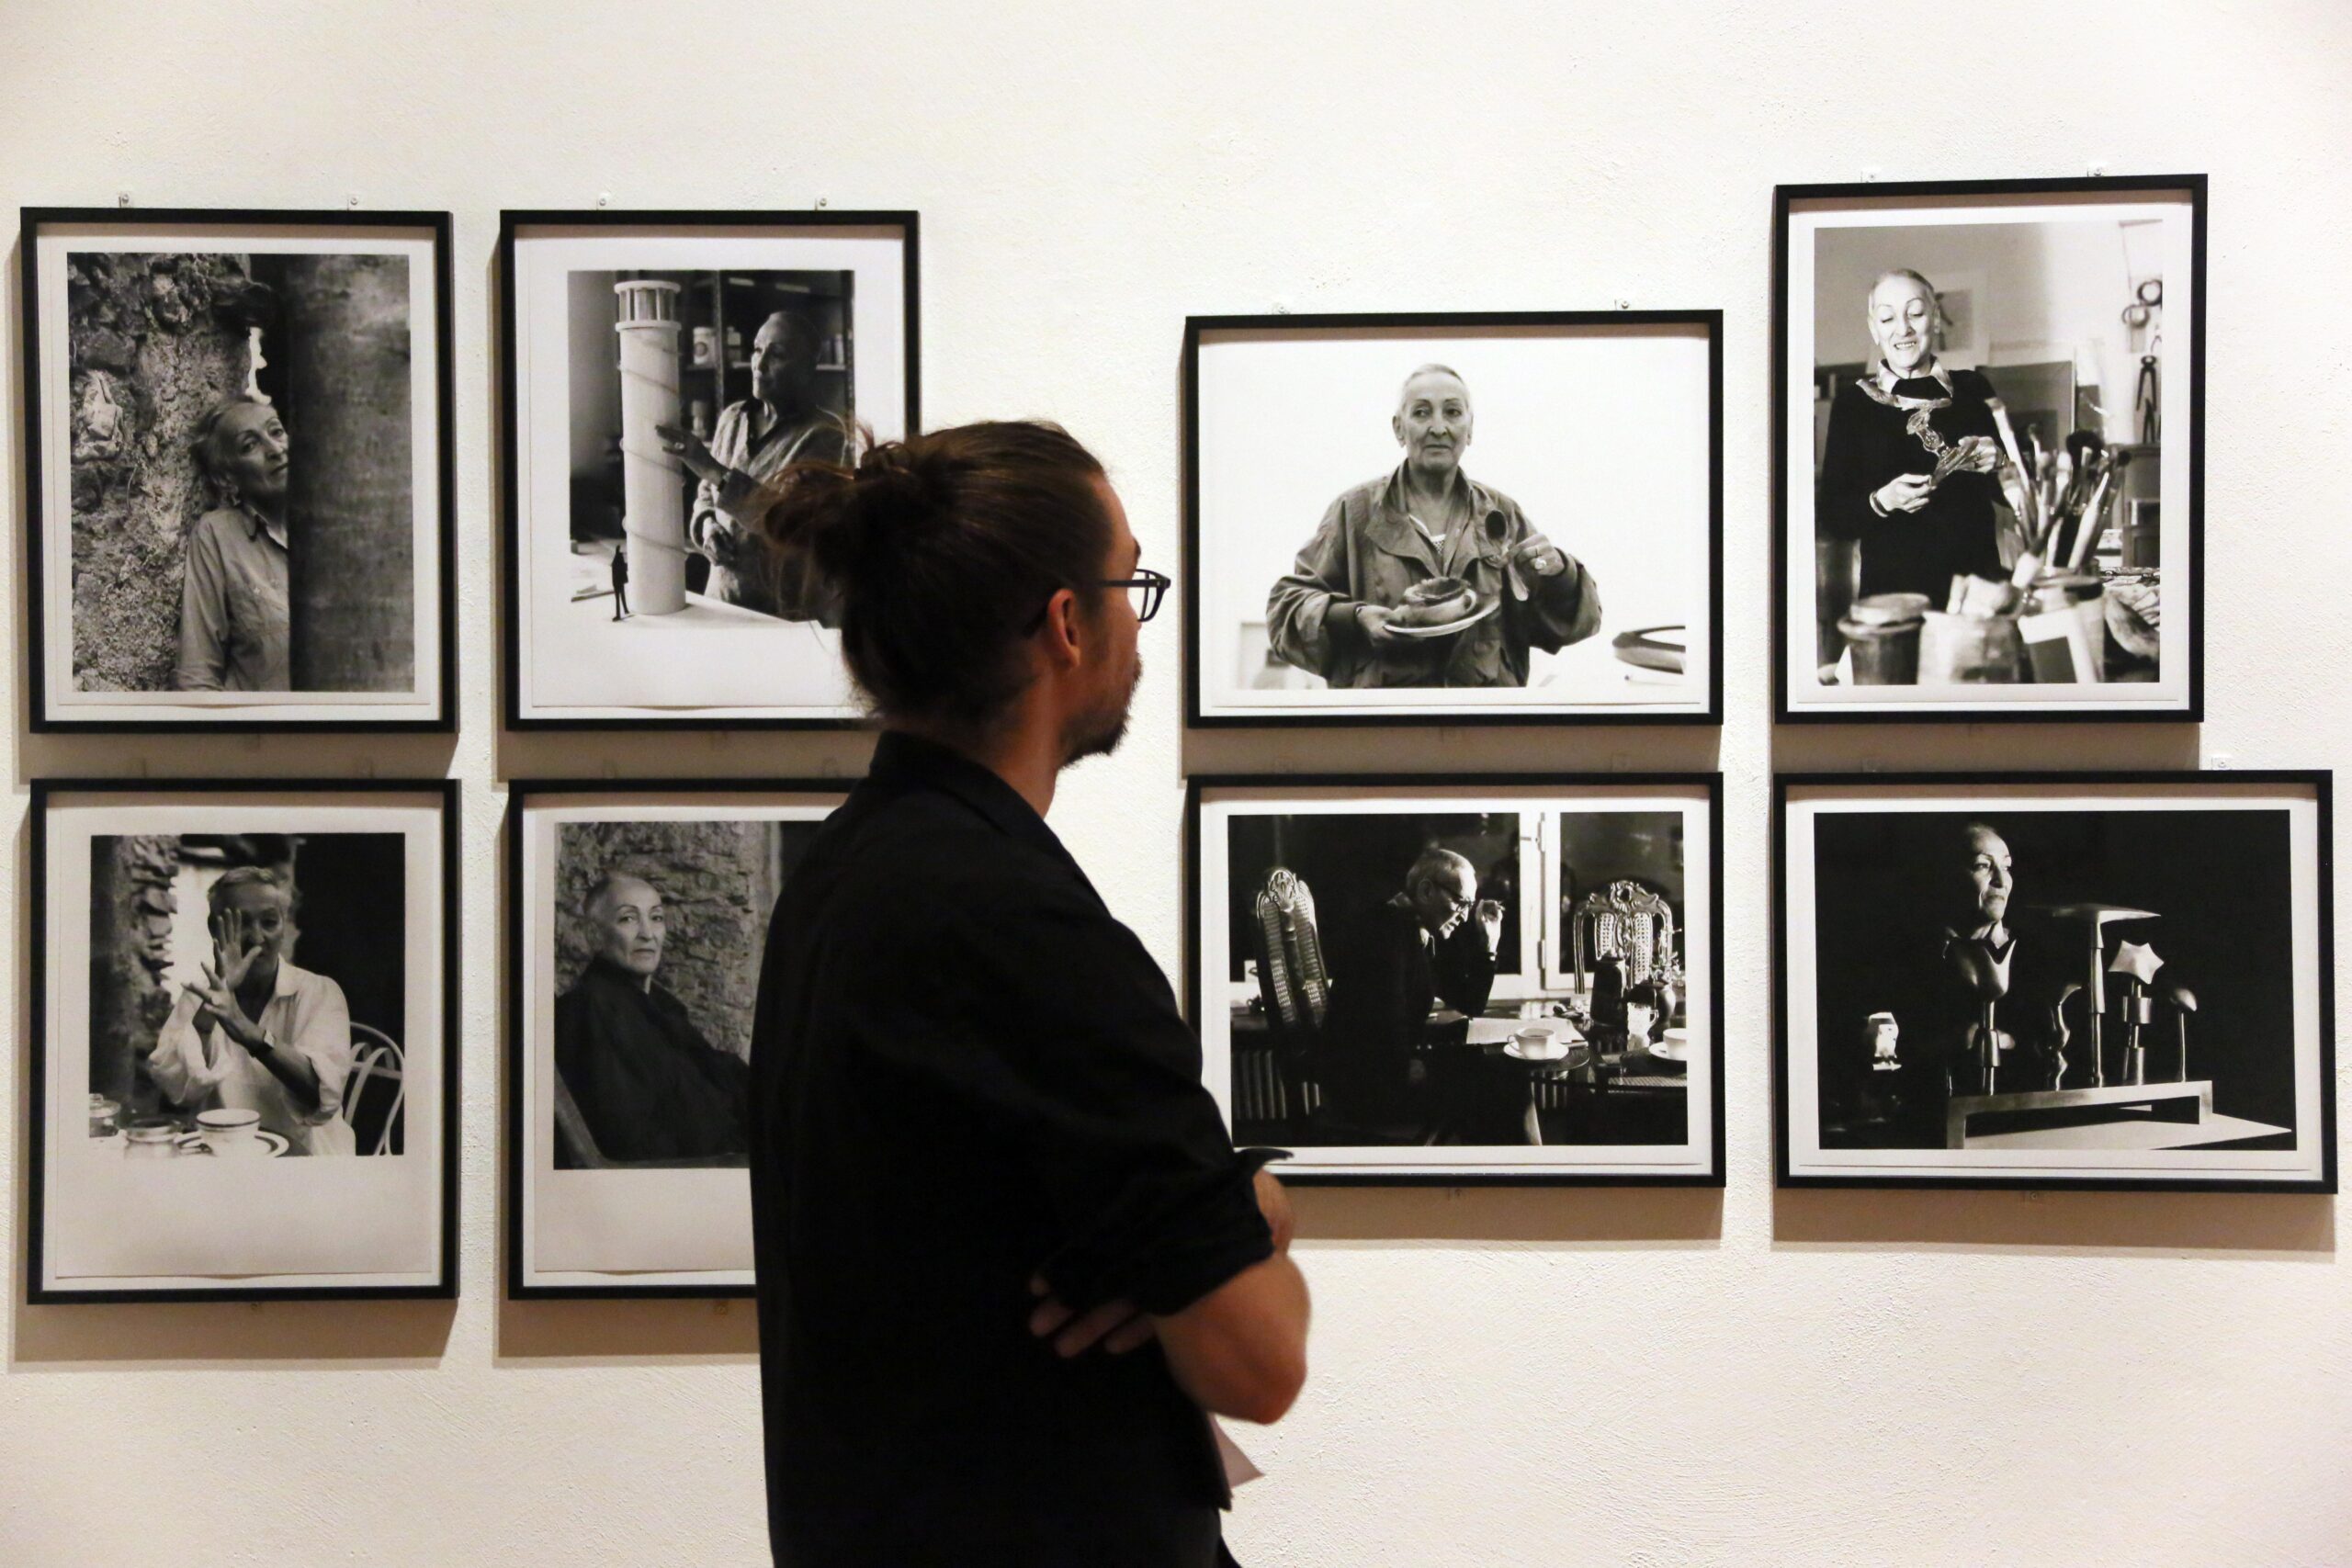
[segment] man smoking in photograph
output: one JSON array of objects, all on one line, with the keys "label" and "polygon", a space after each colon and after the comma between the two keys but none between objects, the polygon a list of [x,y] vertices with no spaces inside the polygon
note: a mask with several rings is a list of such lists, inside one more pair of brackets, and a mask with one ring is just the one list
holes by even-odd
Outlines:
[{"label": "man smoking in photograph", "polygon": [[1469,860],[1453,852],[1432,846],[1423,851],[1408,871],[1403,889],[1343,932],[1329,956],[1332,986],[1317,1077],[1338,1111],[1350,1118],[1376,1123],[1428,1118],[1437,1108],[1417,1054],[1437,1001],[1470,1017],[1485,1010],[1495,979],[1504,908],[1496,900],[1478,900],[1478,879]]},{"label": "man smoking in photograph", "polygon": [[854,469],[809,468],[784,487],[770,530],[808,546],[842,593],[847,665],[884,726],[866,776],[822,828],[775,907],[754,1029],[752,1181],[773,1550],[779,1564],[847,1568],[1210,1568],[1224,1561],[1219,1514],[1229,1495],[1207,1412],[1269,1423],[1285,1412],[1305,1380],[1306,1286],[1288,1254],[1289,1211],[1280,1185],[1234,1147],[1167,978],[1046,822],[1061,769],[1118,745],[1140,669],[1136,640],[1169,581],[1144,570],[1122,505],[1097,460],[1057,426],[1005,423],[936,431],[876,448]]},{"label": "man smoking in photograph", "polygon": [[782,310],[770,314],[755,334],[752,351],[752,397],[729,404],[721,412],[707,446],[683,427],[659,426],[666,446],[698,479],[690,541],[713,562],[707,596],[784,619],[838,624],[838,604],[801,549],[768,540],[756,525],[769,504],[766,487],[791,464],[809,461],[842,462],[851,448],[849,427],[817,401],[820,336],[806,316]]},{"label": "man smoking in photograph", "polygon": [[[555,1066],[604,1159],[626,1161],[701,1158],[745,1154],[748,1068],[736,1055],[712,1046],[695,1027],[683,1001],[656,980],[666,945],[667,919],[661,892],[643,878],[616,873],[599,879],[582,901],[582,913],[597,946],[577,983],[556,1001]],[[586,1164],[585,1152],[560,1147],[559,1168]]]},{"label": "man smoking in photograph", "polygon": [[248,866],[225,870],[208,890],[208,929],[213,940],[212,962],[199,966],[201,980],[185,984],[144,1064],[163,1098],[185,1110],[248,1109],[259,1112],[261,1129],[285,1136],[293,1148],[309,1155],[356,1155],[356,1136],[340,1113],[353,1059],[349,1011],[344,991],[333,978],[296,966],[290,956],[296,939],[290,885],[279,871]]},{"label": "man smoking in photograph", "polygon": [[[1290,574],[1277,581],[1269,597],[1270,637],[1274,657],[1323,677],[1332,687],[1497,687],[1527,685],[1532,649],[1554,652],[1593,635],[1601,624],[1597,587],[1582,565],[1534,529],[1512,499],[1467,477],[1461,464],[1475,425],[1469,389],[1460,374],[1442,365],[1426,365],[1413,371],[1402,387],[1390,428],[1405,455],[1397,469],[1345,491],[1330,504]],[[1493,611],[1455,635],[1417,639],[1397,630],[1425,615],[1413,598],[1444,579],[1466,583],[1473,598],[1463,613],[1492,605]]]}]

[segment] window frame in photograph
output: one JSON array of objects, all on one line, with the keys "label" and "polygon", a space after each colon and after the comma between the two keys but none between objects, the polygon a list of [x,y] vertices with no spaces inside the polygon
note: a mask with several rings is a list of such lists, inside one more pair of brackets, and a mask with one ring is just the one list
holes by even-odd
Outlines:
[{"label": "window frame in photograph", "polygon": [[[1183,666],[1186,726],[1193,729],[1252,728],[1651,726],[1720,726],[1723,720],[1724,542],[1724,313],[1721,309],[1626,310],[1187,315],[1182,353]],[[1707,378],[1709,463],[1706,532],[1699,544],[1707,554],[1706,654],[1701,705],[1611,706],[1589,711],[1485,705],[1444,713],[1308,707],[1209,712],[1204,694],[1203,556],[1201,507],[1200,359],[1204,333],[1261,332],[1485,332],[1548,328],[1596,332],[1611,329],[1672,328],[1704,332],[1708,346]],[[1302,520],[1302,539],[1312,533],[1312,519]],[[1685,671],[1697,686],[1700,671]],[[1605,607],[1608,585],[1599,584]]]},{"label": "window frame in photograph", "polygon": [[[1873,773],[1794,773],[1774,774],[1771,813],[1774,1151],[1776,1185],[1782,1188],[2154,1191],[2237,1191],[2333,1195],[2337,1190],[2333,906],[2332,773],[2327,770],[2214,770],[2207,771],[2013,772]],[[2310,919],[2316,945],[2317,1177],[2272,1179],[2256,1176],[2128,1177],[2048,1172],[2004,1176],[1988,1168],[1925,1168],[1922,1175],[1825,1172],[1793,1148],[1791,1067],[1792,1052],[1789,822],[1794,799],[1807,790],[1885,791],[1892,801],[1928,792],[1949,794],[1986,789],[2030,789],[2057,795],[2075,788],[2140,792],[2191,808],[2199,791],[2224,797],[2250,790],[2275,790],[2282,799],[2308,797],[2314,812],[2315,847],[2311,908],[2290,908],[2293,920]],[[1996,804],[1984,807],[1988,817],[2002,809]],[[1943,1151],[1964,1160],[1965,1150]]]},{"label": "window frame in photograph", "polygon": [[500,580],[503,725],[514,732],[751,729],[818,731],[860,728],[866,720],[854,706],[825,712],[747,712],[726,706],[685,710],[673,716],[651,706],[604,716],[525,710],[522,564],[527,523],[522,483],[517,248],[530,243],[533,230],[605,231],[608,237],[684,230],[733,230],[749,238],[786,238],[805,231],[812,239],[838,230],[897,229],[903,297],[903,430],[911,434],[921,427],[920,216],[916,209],[508,209],[502,211],[496,250],[496,308],[499,344]]},{"label": "window frame in photograph", "polygon": [[[25,1214],[27,1304],[349,1300],[453,1300],[459,1291],[459,1113],[463,1051],[460,1032],[459,784],[456,779],[309,779],[243,778],[158,779],[44,777],[29,780],[29,963],[28,1198]],[[186,795],[193,805],[221,795],[286,796],[288,805],[346,804],[358,808],[376,796],[428,796],[437,801],[439,897],[410,891],[410,908],[437,908],[441,929],[437,947],[441,1007],[430,1021],[439,1032],[438,1182],[436,1280],[416,1284],[137,1287],[44,1284],[47,1170],[48,1032],[55,1001],[49,987],[50,813],[60,797],[108,796],[126,806],[152,807]],[[404,1027],[403,1055],[424,1021],[410,1019]],[[433,1116],[433,1108],[411,1103],[408,1109],[418,1116]],[[328,796],[323,804],[295,797]]]},{"label": "window frame in photograph", "polygon": [[[1684,1146],[1694,1162],[1703,1157],[1703,1168],[1605,1170],[1564,1164],[1476,1168],[1442,1165],[1317,1165],[1309,1146],[1294,1150],[1274,1168],[1286,1184],[1388,1187],[1521,1187],[1722,1188],[1725,1185],[1724,876],[1723,774],[1713,772],[1549,774],[1540,773],[1204,773],[1187,779],[1184,813],[1184,1009],[1204,1050],[1204,1077],[1209,1078],[1204,1010],[1211,990],[1203,936],[1212,895],[1223,905],[1222,869],[1215,878],[1204,863],[1203,813],[1212,795],[1250,795],[1252,803],[1278,808],[1284,795],[1340,790],[1363,792],[1367,807],[1390,795],[1425,808],[1433,792],[1454,792],[1466,802],[1524,796],[1521,816],[1556,814],[1577,792],[1592,792],[1600,801],[1647,793],[1683,795],[1706,816],[1707,954],[1705,1018],[1710,1083],[1704,1100],[1710,1127],[1704,1137],[1694,1134],[1696,1106],[1686,1119]],[[1519,915],[1523,933],[1545,923],[1523,898]],[[1606,1150],[1625,1145],[1562,1145],[1544,1148]],[[1543,959],[1534,973],[1521,978],[1542,991]],[[1225,1110],[1230,1136],[1230,1069]]]},{"label": "window frame in photograph", "polygon": [[[306,733],[451,733],[456,729],[458,701],[458,641],[457,627],[452,218],[447,211],[407,210],[66,207],[28,206],[21,209],[19,238],[19,344],[25,469],[28,725],[35,733],[195,734]],[[71,626],[71,605],[44,606],[47,515],[43,450],[40,239],[51,227],[141,230],[178,228],[404,231],[430,236],[435,417],[417,430],[429,430],[437,448],[429,466],[436,511],[436,614],[413,617],[418,666],[431,638],[437,644],[438,681],[417,688],[412,707],[430,707],[430,713],[371,718],[362,705],[346,716],[273,718],[264,704],[232,707],[172,703],[173,693],[156,692],[156,707],[187,709],[190,716],[103,717],[103,707],[49,702],[47,638],[52,617]],[[315,694],[306,707],[333,707],[339,693]],[[69,506],[60,539],[71,557],[73,524]],[[231,254],[232,240],[223,237],[211,254]],[[196,714],[222,711],[219,719]]]},{"label": "window frame in photograph", "polygon": [[[854,777],[773,779],[653,778],[608,779],[551,778],[510,781],[504,818],[506,893],[503,913],[503,951],[507,981],[503,1021],[506,1107],[503,1121],[505,1197],[503,1206],[504,1297],[512,1302],[614,1299],[741,1300],[757,1295],[752,1280],[727,1278],[733,1270],[714,1270],[708,1280],[669,1278],[655,1283],[629,1284],[627,1272],[616,1272],[609,1281],[542,1282],[528,1263],[526,1186],[534,1179],[525,1158],[530,1144],[528,1119],[538,1115],[531,1089],[533,1007],[527,923],[542,912],[531,908],[526,855],[529,818],[539,807],[576,800],[625,797],[650,806],[690,804],[699,797],[812,796],[836,809],[859,782]],[[660,1270],[672,1277],[694,1270]],[[545,1269],[548,1274],[583,1272]]]},{"label": "window frame in photograph", "polygon": [[[1772,220],[1771,426],[1771,667],[1776,723],[2199,723],[2204,717],[2204,536],[2208,176],[2198,174],[2039,178],[1794,184],[1775,186]],[[1985,197],[2057,198],[2133,195],[2186,200],[2189,228],[2188,328],[2185,348],[2188,496],[2177,509],[2186,534],[2188,635],[2185,697],[2177,704],[2119,705],[2077,698],[2047,705],[2025,702],[1802,703],[1791,688],[1791,637],[1814,635],[1810,626],[1792,625],[1789,609],[1793,484],[1815,485],[1815,466],[1793,472],[1788,449],[1794,415],[1791,397],[1790,239],[1792,210],[1804,203],[1916,206],[1952,200],[1955,220]]]}]

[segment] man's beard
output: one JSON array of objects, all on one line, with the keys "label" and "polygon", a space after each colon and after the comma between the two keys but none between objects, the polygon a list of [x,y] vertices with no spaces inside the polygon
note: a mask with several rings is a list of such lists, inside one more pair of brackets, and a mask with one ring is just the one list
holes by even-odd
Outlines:
[{"label": "man's beard", "polygon": [[1072,724],[1064,742],[1065,767],[1090,757],[1110,755],[1121,745],[1128,727],[1134,694],[1140,681],[1143,667],[1138,656],[1128,686],[1114,702],[1079,716]]}]

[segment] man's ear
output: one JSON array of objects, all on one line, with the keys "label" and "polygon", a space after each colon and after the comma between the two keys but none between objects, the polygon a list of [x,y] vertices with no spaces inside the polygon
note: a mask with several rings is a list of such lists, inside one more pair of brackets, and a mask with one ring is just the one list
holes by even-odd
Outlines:
[{"label": "man's ear", "polygon": [[1048,602],[1044,630],[1046,635],[1046,651],[1049,661],[1073,667],[1079,662],[1082,647],[1082,617],[1075,591],[1063,587]]}]

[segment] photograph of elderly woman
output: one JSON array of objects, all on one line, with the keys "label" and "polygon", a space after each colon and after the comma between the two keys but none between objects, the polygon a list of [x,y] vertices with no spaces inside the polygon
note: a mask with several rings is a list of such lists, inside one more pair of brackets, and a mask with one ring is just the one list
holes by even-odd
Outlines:
[{"label": "photograph of elderly woman", "polygon": [[1227,822],[1226,1003],[1232,1059],[1231,1120],[1237,1141],[1293,1146],[1528,1148],[1546,1145],[1679,1145],[1688,1136],[1679,931],[1683,927],[1683,817],[1679,811],[1392,813],[1237,813]]},{"label": "photograph of elderly woman", "polygon": [[1972,812],[1848,812],[1816,818],[1814,829],[1817,1103],[1822,1147],[2012,1150],[2293,1149],[2296,1137],[2295,919],[2289,818],[2285,809],[2002,809]]},{"label": "photograph of elderly woman", "polygon": [[418,687],[415,451],[412,400],[412,259],[405,254],[86,251],[65,255],[65,344],[70,379],[71,660],[74,692],[184,694],[209,708],[251,694],[409,694]]},{"label": "photograph of elderly woman", "polygon": [[748,1055],[766,920],[778,892],[819,829],[816,820],[575,820],[557,825],[553,1127],[556,1168],[744,1167],[748,1155]]},{"label": "photograph of elderly woman", "polygon": [[90,1135],[140,1153],[399,1156],[404,1152],[403,1042],[406,1038],[405,836],[398,833],[225,834],[99,835],[91,840],[90,976]]},{"label": "photograph of elderly woman", "polygon": [[1479,318],[1196,318],[1190,322],[1193,611],[1199,720],[1248,723],[1347,715],[1437,722],[1450,716],[1703,715],[1709,706],[1714,553],[1713,314],[1680,311],[1638,321],[1545,313],[1490,325]]},{"label": "photograph of elderly woman", "polygon": [[1965,198],[1827,197],[1784,186],[1784,689],[1791,712],[1898,712],[2033,707],[2180,716],[2193,701],[2197,410],[2195,260],[2202,190],[1979,193]]}]

